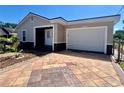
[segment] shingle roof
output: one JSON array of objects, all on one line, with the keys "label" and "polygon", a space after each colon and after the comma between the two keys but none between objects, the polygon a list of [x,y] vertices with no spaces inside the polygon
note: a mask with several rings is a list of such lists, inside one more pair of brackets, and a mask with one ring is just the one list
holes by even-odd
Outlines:
[{"label": "shingle roof", "polygon": [[76,21],[85,20],[95,19],[102,18],[111,17],[120,16],[120,14],[113,15],[105,16],[98,17],[86,18],[82,19],[70,20],[66,20],[66,19],[62,17],[58,17],[52,18],[51,19],[40,15],[35,13],[30,12],[29,14],[31,14],[44,18],[48,20],[61,19],[62,19],[68,22]]},{"label": "shingle roof", "polygon": [[0,34],[4,34],[4,35],[8,34],[15,33],[15,30],[11,28],[7,28],[3,27],[5,28],[0,28]]},{"label": "shingle roof", "polygon": [[90,18],[81,19],[73,20],[67,20],[62,17],[58,17],[52,18],[51,19],[40,15],[35,13],[30,12],[21,20],[23,21],[20,21],[15,29],[17,29],[22,22],[23,22],[25,18],[29,16],[30,14],[33,15],[38,16],[47,20],[47,21],[51,21],[57,19],[59,19],[65,22],[73,22],[80,21],[89,20],[96,19],[107,18],[111,17],[109,18],[114,17],[116,17],[117,15],[117,17],[121,15],[119,14],[107,16],[96,17]]}]

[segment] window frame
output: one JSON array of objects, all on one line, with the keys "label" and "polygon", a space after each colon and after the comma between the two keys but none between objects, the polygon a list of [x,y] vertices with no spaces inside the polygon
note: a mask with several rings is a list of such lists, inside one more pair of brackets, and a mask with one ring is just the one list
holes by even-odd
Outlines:
[{"label": "window frame", "polygon": [[[26,30],[22,30],[22,42],[26,42]],[[25,31],[25,35],[24,37],[24,33]],[[25,40],[24,41],[24,39],[25,39]]]}]

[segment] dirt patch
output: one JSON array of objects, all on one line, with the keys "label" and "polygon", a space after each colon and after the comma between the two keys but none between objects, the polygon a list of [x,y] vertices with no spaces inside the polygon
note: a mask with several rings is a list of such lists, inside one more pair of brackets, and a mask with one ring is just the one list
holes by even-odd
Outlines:
[{"label": "dirt patch", "polygon": [[50,52],[41,52],[35,51],[31,51],[27,50],[29,51],[25,51],[22,53],[19,54],[21,55],[17,55],[2,57],[0,59],[0,69],[3,68],[8,67],[6,66],[14,65],[12,64],[23,62],[30,59],[38,56],[42,56]]},{"label": "dirt patch", "polygon": [[8,66],[12,65],[16,63],[22,62],[32,58],[36,56],[30,53],[22,53],[21,55],[17,57],[15,56],[4,57],[0,58],[0,69],[3,68],[7,67]]}]

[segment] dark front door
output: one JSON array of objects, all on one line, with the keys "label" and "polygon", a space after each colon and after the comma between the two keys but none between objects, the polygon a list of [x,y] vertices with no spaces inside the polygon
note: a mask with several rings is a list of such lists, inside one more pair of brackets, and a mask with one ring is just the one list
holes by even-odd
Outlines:
[{"label": "dark front door", "polygon": [[45,32],[43,28],[36,28],[36,48],[44,48],[45,44]]}]

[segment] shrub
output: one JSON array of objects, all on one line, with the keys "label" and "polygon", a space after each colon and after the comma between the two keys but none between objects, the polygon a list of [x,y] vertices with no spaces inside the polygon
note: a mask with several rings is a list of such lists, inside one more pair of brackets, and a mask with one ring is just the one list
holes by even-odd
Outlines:
[{"label": "shrub", "polygon": [[10,39],[11,44],[12,42],[11,49],[12,51],[17,52],[19,51],[19,47],[20,43],[19,40],[16,36],[12,36]]},{"label": "shrub", "polygon": [[3,44],[0,44],[0,52],[3,52],[3,48],[4,48]]},{"label": "shrub", "polygon": [[8,38],[1,36],[0,37],[1,46],[0,44],[0,50],[4,52],[6,51],[17,52],[19,51],[19,43],[20,45],[19,40],[17,37],[18,36],[13,36],[9,38]]}]

